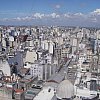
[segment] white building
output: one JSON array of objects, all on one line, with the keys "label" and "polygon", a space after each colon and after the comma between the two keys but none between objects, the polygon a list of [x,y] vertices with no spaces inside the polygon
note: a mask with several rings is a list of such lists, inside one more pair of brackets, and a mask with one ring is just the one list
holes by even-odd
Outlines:
[{"label": "white building", "polygon": [[34,63],[34,65],[33,63],[30,69],[30,72],[32,76],[38,76],[38,80],[42,80],[43,78],[43,65],[42,65],[38,63]]},{"label": "white building", "polygon": [[53,54],[54,50],[53,52],[54,44],[51,40],[45,40],[41,42],[41,45],[42,49],[48,50],[49,52],[49,53]]},{"label": "white building", "polygon": [[55,74],[56,70],[56,66],[52,64],[43,63],[45,62],[43,61],[39,62],[37,61],[35,62],[34,63],[30,65],[30,72],[32,76],[38,76],[38,80],[46,80],[53,74]]},{"label": "white building", "polygon": [[2,45],[5,49],[6,47],[6,43],[5,38],[2,38]]},{"label": "white building", "polygon": [[9,36],[9,43],[10,47],[14,47],[15,46],[14,43],[14,37],[13,36]]},{"label": "white building", "polygon": [[26,66],[23,67],[27,68],[30,68],[32,64],[36,61],[38,57],[37,53],[33,50],[34,51],[27,51],[25,59]]},{"label": "white building", "polygon": [[100,30],[98,30],[96,35],[97,37],[95,38],[100,39]]},{"label": "white building", "polygon": [[2,70],[4,75],[7,76],[11,76],[11,73],[10,66],[7,61],[8,60],[0,60],[0,70]]}]

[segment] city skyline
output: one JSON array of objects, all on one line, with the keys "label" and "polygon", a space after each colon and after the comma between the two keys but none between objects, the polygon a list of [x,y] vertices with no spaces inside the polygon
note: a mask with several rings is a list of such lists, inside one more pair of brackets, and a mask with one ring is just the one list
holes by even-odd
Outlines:
[{"label": "city skyline", "polygon": [[56,25],[79,26],[87,26],[100,27],[100,7],[99,5],[100,1],[98,0],[72,0],[74,1],[70,0],[26,0],[28,1],[22,0],[15,0],[17,1],[11,0],[9,1],[5,0],[1,0],[0,7],[0,24],[3,25]]}]

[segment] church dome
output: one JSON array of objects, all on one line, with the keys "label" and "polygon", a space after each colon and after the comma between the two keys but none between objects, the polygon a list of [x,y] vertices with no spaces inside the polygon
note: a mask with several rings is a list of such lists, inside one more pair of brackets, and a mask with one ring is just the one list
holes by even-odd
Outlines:
[{"label": "church dome", "polygon": [[68,80],[66,80],[62,81],[58,86],[57,91],[57,98],[59,99],[68,98],[72,98],[70,97],[74,96],[74,87],[72,83]]}]

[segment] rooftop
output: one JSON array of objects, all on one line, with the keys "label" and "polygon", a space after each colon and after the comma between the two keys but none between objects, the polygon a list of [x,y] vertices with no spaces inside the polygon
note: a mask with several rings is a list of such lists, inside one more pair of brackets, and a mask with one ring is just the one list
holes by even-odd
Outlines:
[{"label": "rooftop", "polygon": [[42,91],[33,99],[36,100],[41,100],[42,97],[42,100],[51,100],[53,98],[55,90],[54,92],[54,88],[50,87],[44,87]]}]

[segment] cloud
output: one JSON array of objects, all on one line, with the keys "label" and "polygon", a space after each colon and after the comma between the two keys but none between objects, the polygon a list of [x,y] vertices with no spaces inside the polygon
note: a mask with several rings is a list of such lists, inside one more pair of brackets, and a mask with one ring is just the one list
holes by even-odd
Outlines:
[{"label": "cloud", "polygon": [[91,14],[96,15],[100,15],[100,9],[97,9],[92,12],[91,13]]},{"label": "cloud", "polygon": [[53,18],[60,18],[60,15],[55,13],[53,13],[48,16],[51,16]]},{"label": "cloud", "polygon": [[19,21],[23,20],[19,17],[15,18],[15,20]]},{"label": "cloud", "polygon": [[70,14],[66,13],[63,15],[65,18],[71,18]]},{"label": "cloud", "polygon": [[94,19],[91,19],[93,23],[94,21],[96,23],[97,22],[97,18],[92,18]]},{"label": "cloud", "polygon": [[83,16],[85,14],[80,13],[76,13],[73,15],[78,16]]},{"label": "cloud", "polygon": [[56,6],[55,4],[55,8],[59,9],[60,7],[61,9],[61,5],[57,4]]},{"label": "cloud", "polygon": [[9,21],[9,19],[7,18],[2,18],[4,19],[0,18],[0,21]]},{"label": "cloud", "polygon": [[40,18],[38,19],[42,19],[45,15],[46,14],[36,13],[32,16],[35,17],[36,19]]},{"label": "cloud", "polygon": [[53,24],[57,25],[55,24],[62,25],[71,25],[69,24],[74,25],[88,25],[86,26],[90,25],[94,26],[92,25],[99,25],[100,21],[100,9],[96,9],[92,12],[90,12],[86,14],[80,13],[82,12],[72,13],[69,12],[61,14],[57,13],[51,13],[47,14],[43,13],[35,13],[29,16],[23,16],[25,17],[20,16],[22,17],[19,16],[15,18],[2,18],[1,17],[0,22],[2,21],[3,22],[15,22],[13,21],[22,23],[24,22],[29,23],[39,24],[41,23],[45,25],[46,24],[52,24],[53,26]]}]

